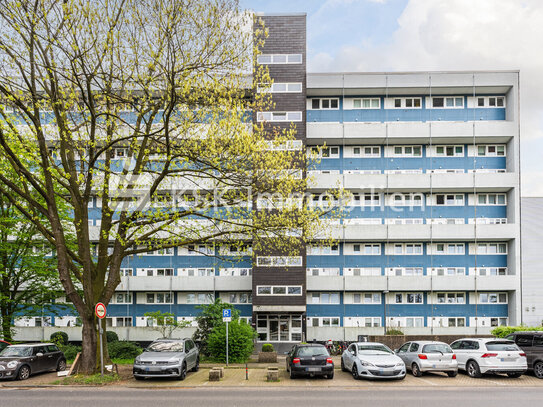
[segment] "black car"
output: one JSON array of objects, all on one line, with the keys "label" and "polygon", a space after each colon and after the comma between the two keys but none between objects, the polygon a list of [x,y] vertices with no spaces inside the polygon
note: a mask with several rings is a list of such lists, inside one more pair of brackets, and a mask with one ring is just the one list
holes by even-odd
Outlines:
[{"label": "black car", "polygon": [[329,353],[325,346],[320,344],[298,344],[293,347],[286,357],[286,368],[290,375],[291,379],[301,376],[324,376],[328,379],[333,379],[334,375],[334,365]]},{"label": "black car", "polygon": [[513,340],[526,354],[528,370],[532,370],[537,378],[543,379],[543,331],[517,331],[507,336],[506,339]]},{"label": "black car", "polygon": [[66,366],[66,360],[64,355],[54,343],[39,343],[37,344],[30,344],[12,345],[7,347],[0,352],[0,379],[14,379],[25,380],[31,375],[36,373],[55,370],[60,371],[65,370]]}]

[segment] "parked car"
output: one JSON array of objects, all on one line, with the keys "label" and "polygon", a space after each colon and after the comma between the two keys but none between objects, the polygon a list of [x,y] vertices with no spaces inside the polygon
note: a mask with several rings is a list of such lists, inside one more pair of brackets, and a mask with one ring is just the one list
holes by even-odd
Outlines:
[{"label": "parked car", "polygon": [[320,344],[297,344],[287,353],[286,360],[286,367],[291,379],[293,379],[299,376],[324,376],[328,379],[333,379],[334,375],[334,365],[331,357],[326,347]]},{"label": "parked car", "polygon": [[404,344],[395,351],[397,356],[403,360],[407,369],[411,370],[413,376],[420,377],[426,372],[445,372],[449,377],[453,377],[457,376],[458,370],[458,364],[455,355],[449,345],[443,342],[431,341],[412,341]]},{"label": "parked car", "polygon": [[0,340],[0,351],[1,351],[8,346],[12,344],[8,342],[3,340]]},{"label": "parked car", "polygon": [[31,344],[11,345],[3,349],[0,353],[0,378],[5,379],[14,379],[25,380],[33,374],[52,370],[61,371],[66,369],[66,360],[64,355],[54,343],[38,343],[36,344]]},{"label": "parked car", "polygon": [[507,336],[506,339],[513,340],[522,350],[526,354],[528,370],[533,371],[536,377],[543,380],[543,331],[518,331]]},{"label": "parked car", "polygon": [[133,374],[136,380],[141,380],[151,377],[173,377],[181,380],[185,379],[187,372],[190,370],[195,372],[199,370],[199,349],[189,337],[184,339],[160,339],[153,342],[146,348],[142,354],[136,357],[133,367]]},{"label": "parked car", "polygon": [[527,362],[526,355],[512,340],[489,338],[467,338],[460,339],[452,343],[451,346],[457,357],[458,365],[459,370],[465,370],[470,377],[480,377],[486,373],[504,373],[511,377],[520,377],[527,369]]},{"label": "parked car", "polygon": [[388,379],[405,379],[406,371],[405,365],[401,358],[395,355],[393,351],[384,344],[373,342],[352,343],[342,354],[341,363],[341,367],[342,371],[350,371],[355,379],[363,378]]}]

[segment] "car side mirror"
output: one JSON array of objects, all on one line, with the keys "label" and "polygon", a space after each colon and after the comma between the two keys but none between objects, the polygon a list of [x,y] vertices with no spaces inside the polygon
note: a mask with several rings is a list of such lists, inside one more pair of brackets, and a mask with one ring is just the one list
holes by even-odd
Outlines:
[{"label": "car side mirror", "polygon": [[35,355],[38,357],[42,357],[43,355],[43,353],[41,352],[39,352]]},{"label": "car side mirror", "polygon": [[394,352],[394,353],[398,353],[399,351],[399,349],[395,349]]}]

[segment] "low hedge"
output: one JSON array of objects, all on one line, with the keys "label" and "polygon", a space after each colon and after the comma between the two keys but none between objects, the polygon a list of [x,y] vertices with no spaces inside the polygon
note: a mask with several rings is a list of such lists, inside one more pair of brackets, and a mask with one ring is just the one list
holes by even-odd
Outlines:
[{"label": "low hedge", "polygon": [[59,346],[62,345],[67,345],[69,340],[69,337],[67,333],[62,331],[58,331],[53,333],[50,335],[50,341],[54,343]]},{"label": "low hedge", "polygon": [[495,336],[500,338],[504,338],[514,332],[521,331],[543,331],[543,326],[538,327],[518,326],[501,326],[494,328],[491,332],[491,334]]},{"label": "low hedge", "polygon": [[133,342],[125,341],[116,341],[118,342],[108,343],[108,351],[110,359],[132,359],[141,354],[143,350],[139,345]]}]

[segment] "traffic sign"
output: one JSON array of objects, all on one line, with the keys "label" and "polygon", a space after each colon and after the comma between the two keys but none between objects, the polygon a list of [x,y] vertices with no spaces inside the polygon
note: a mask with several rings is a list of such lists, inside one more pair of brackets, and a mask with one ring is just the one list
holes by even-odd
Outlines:
[{"label": "traffic sign", "polygon": [[222,310],[223,322],[231,322],[231,309],[224,309]]},{"label": "traffic sign", "polygon": [[97,303],[95,307],[95,313],[97,317],[101,319],[105,318],[106,314],[106,306],[102,303]]}]

